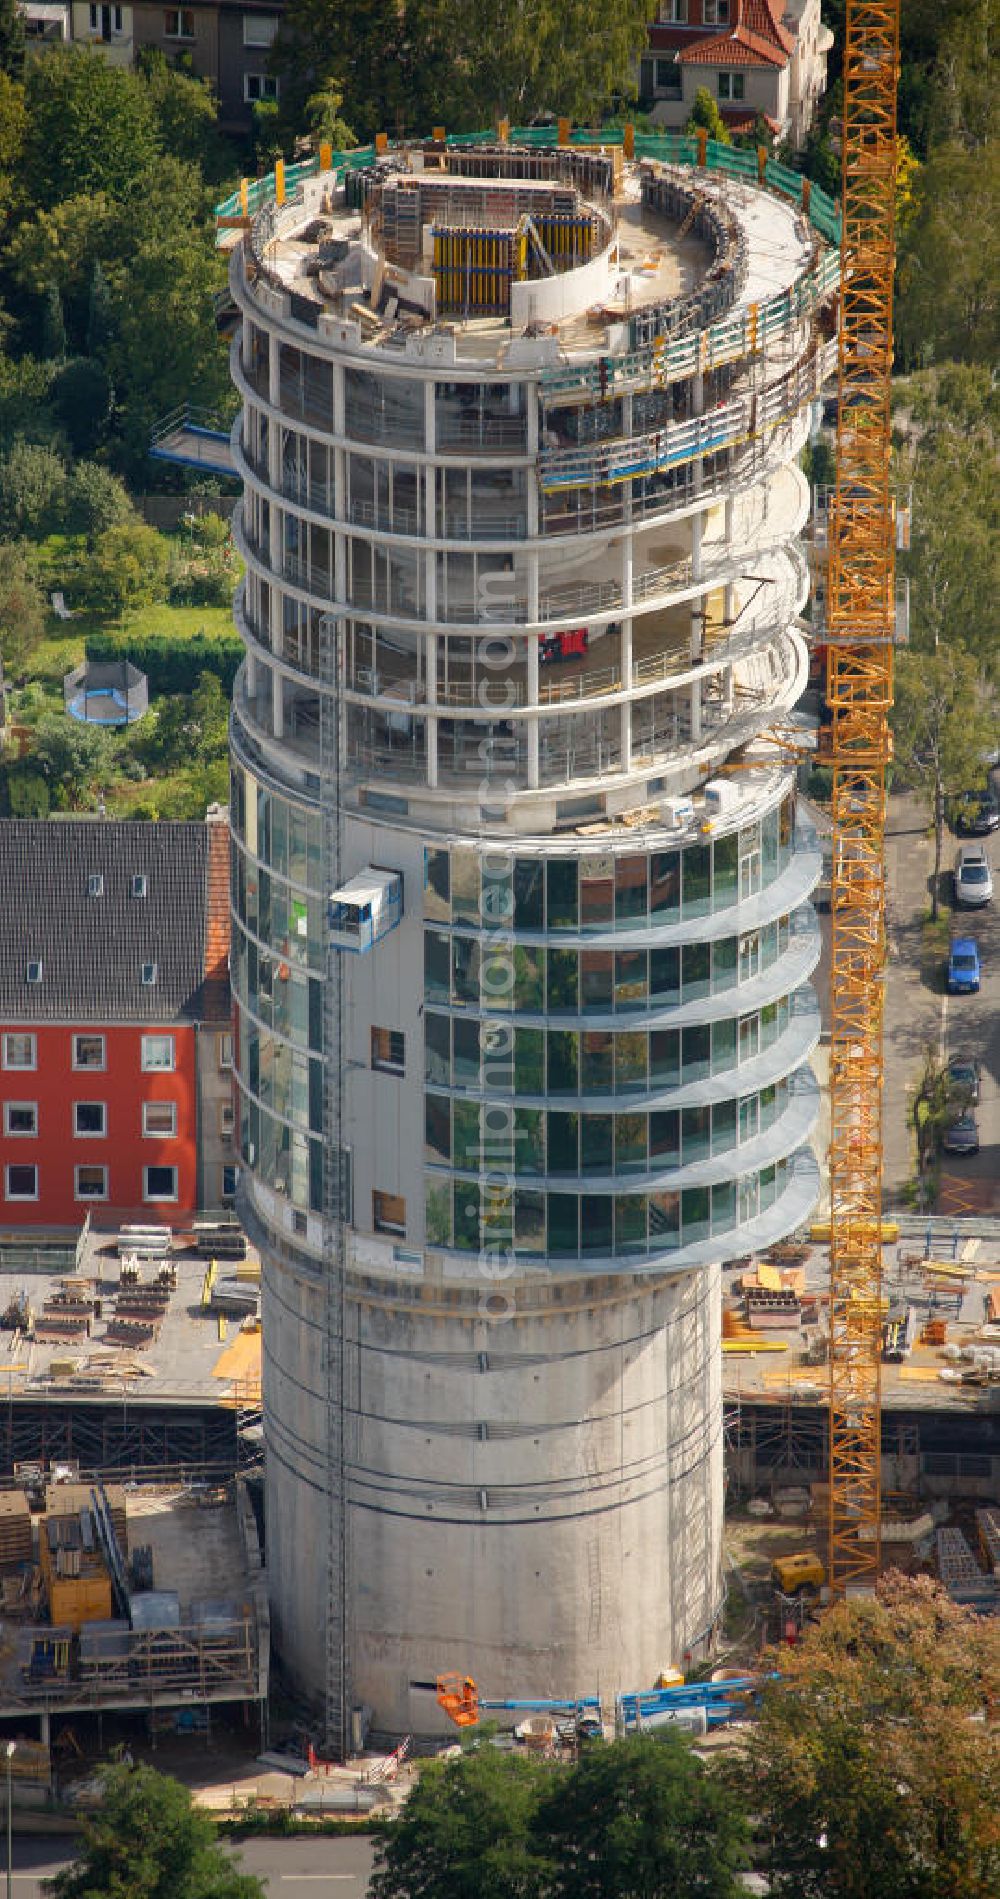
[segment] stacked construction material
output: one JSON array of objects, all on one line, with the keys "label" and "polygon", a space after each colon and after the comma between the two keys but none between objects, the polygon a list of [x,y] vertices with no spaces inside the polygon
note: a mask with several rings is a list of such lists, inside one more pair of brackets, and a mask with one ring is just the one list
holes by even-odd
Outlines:
[{"label": "stacked construction material", "polygon": [[788,1330],[801,1326],[801,1304],[798,1294],[790,1287],[773,1288],[759,1285],[747,1287],[745,1298],[747,1322],[753,1330],[770,1329]]},{"label": "stacked construction material", "polygon": [[91,1286],[85,1281],[68,1279],[63,1281],[53,1296],[45,1301],[41,1314],[35,1318],[35,1338],[41,1342],[58,1342],[81,1339],[88,1335],[94,1312],[94,1303]]},{"label": "stacked construction material", "polygon": [[126,1225],[119,1230],[117,1245],[119,1257],[133,1255],[143,1258],[165,1258],[169,1250],[172,1236],[169,1228],[164,1226]]},{"label": "stacked construction material", "polygon": [[153,1281],[120,1285],[115,1304],[115,1312],[105,1334],[107,1342],[140,1350],[156,1340],[169,1303],[171,1290],[176,1284],[176,1271],[171,1266],[161,1265]]},{"label": "stacked construction material", "polygon": [[[45,1512],[47,1520],[55,1522],[73,1519],[79,1520],[81,1512],[90,1512],[92,1505],[92,1487],[84,1483],[47,1484],[45,1491]],[[125,1492],[121,1485],[110,1484],[104,1488],[115,1533],[123,1551],[127,1551],[127,1530]]]},{"label": "stacked construction material", "polygon": [[240,1277],[220,1279],[214,1283],[211,1293],[211,1303],[213,1310],[237,1317],[256,1317],[259,1311],[260,1296],[259,1282]]},{"label": "stacked construction material", "polygon": [[977,1510],[976,1517],[981,1551],[988,1569],[996,1580],[1000,1580],[1000,1509],[992,1505]]},{"label": "stacked construction material", "polygon": [[967,1584],[982,1583],[983,1576],[973,1551],[962,1531],[955,1528],[944,1528],[937,1531],[935,1542],[938,1571],[942,1583],[950,1589]]},{"label": "stacked construction material", "polygon": [[205,1222],[194,1223],[195,1251],[200,1257],[210,1259],[243,1260],[247,1253],[247,1238],[237,1221]]},{"label": "stacked construction material", "polygon": [[43,1520],[40,1529],[40,1555],[52,1621],[77,1631],[83,1622],[110,1619],[113,1605],[111,1576],[101,1551],[89,1511],[83,1510],[78,1516]]},{"label": "stacked construction material", "polygon": [[0,1573],[8,1573],[32,1561],[32,1530],[30,1510],[26,1494],[22,1488],[0,1493]]}]

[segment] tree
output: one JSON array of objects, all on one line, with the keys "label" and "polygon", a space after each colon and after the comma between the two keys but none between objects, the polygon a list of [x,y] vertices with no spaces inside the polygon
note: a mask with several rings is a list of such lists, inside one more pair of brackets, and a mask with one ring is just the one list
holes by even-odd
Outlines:
[{"label": "tree", "polygon": [[179,159],[196,163],[205,175],[216,182],[233,171],[233,154],[218,129],[218,105],[208,83],[171,65],[160,49],[144,48],[139,63],[157,120],[164,151]]},{"label": "tree", "polygon": [[18,438],[0,465],[0,532],[9,535],[41,536],[58,529],[62,523],[66,477],[65,464],[52,449]]},{"label": "tree", "polygon": [[501,1754],[487,1745],[456,1760],[432,1763],[423,1770],[393,1828],[376,1840],[376,1867],[371,1886],[372,1899],[465,1899],[533,1899],[539,1892],[540,1867],[531,1844],[531,1830],[543,1788],[548,1788],[553,1771],[531,1757]]},{"label": "tree", "polygon": [[99,257],[94,260],[91,274],[88,305],[86,336],[86,347],[89,354],[103,353],[109,343],[112,331],[112,317],[107,279]]},{"label": "tree", "polygon": [[940,1063],[933,1048],[926,1051],[923,1072],[913,1100],[913,1123],[917,1144],[918,1171],[922,1173],[931,1165],[937,1154],[941,1135],[953,1116],[954,1099],[946,1066]]},{"label": "tree", "polygon": [[98,536],[91,555],[88,574],[90,596],[95,607],[109,610],[120,617],[164,597],[169,567],[169,550],[162,536],[152,527],[135,519],[110,527]]},{"label": "tree", "polygon": [[[1000,540],[996,534],[1000,511],[1000,476],[993,435],[997,394],[993,391],[981,425],[973,426],[969,415],[976,391],[958,369],[937,378],[940,402],[908,456],[900,456],[900,486],[912,476],[913,516],[910,549],[901,557],[900,568],[911,584],[911,631],[914,647],[928,652],[956,637],[1000,685],[1000,663],[995,640],[995,602],[1000,586]],[[944,405],[952,401],[966,406],[949,415]]]},{"label": "tree", "polygon": [[329,82],[319,88],[308,100],[305,107],[305,122],[314,143],[317,147],[322,143],[329,143],[334,151],[345,151],[353,148],[357,142],[352,129],[342,118],[343,94],[335,83]]},{"label": "tree", "polygon": [[722,144],[731,144],[731,138],[714,97],[706,87],[697,87],[693,106],[686,129],[689,134],[700,128],[705,130],[710,138]]},{"label": "tree", "polygon": [[534,1831],[537,1855],[549,1865],[545,1899],[641,1899],[739,1899],[745,1890],[738,1873],[747,1863],[747,1820],[733,1790],[705,1769],[684,1737],[669,1729],[663,1735],[634,1737],[613,1745],[587,1748],[572,1771],[549,1789],[540,1804]]},{"label": "tree", "polygon": [[71,469],[66,483],[65,520],[67,531],[86,535],[92,541],[115,527],[138,521],[127,490],[119,479],[100,464],[87,460],[80,460]]},{"label": "tree", "polygon": [[150,767],[171,770],[194,759],[212,767],[227,755],[229,701],[217,676],[203,670],[192,693],[174,693],[159,702],[154,719],[146,724],[136,739],[136,750]]},{"label": "tree", "polygon": [[0,0],[0,71],[13,81],[18,82],[23,78],[26,55],[26,35],[25,14],[18,0]]},{"label": "tree", "polygon": [[98,786],[114,769],[113,741],[105,729],[73,720],[61,712],[44,717],[37,726],[31,754],[31,763],[48,785],[53,805],[61,809],[77,809],[92,800]]},{"label": "tree", "polygon": [[956,641],[933,652],[901,653],[896,669],[895,700],[892,716],[896,760],[905,777],[914,783],[926,801],[933,819],[935,848],[931,915],[937,920],[945,824],[945,802],[982,782],[985,761],[994,746],[995,702],[976,660]]},{"label": "tree", "polygon": [[27,760],[18,760],[7,766],[0,766],[0,771],[4,774],[7,814],[13,818],[43,819],[49,816],[51,802],[48,785],[42,775],[32,769]]},{"label": "tree", "polygon": [[89,456],[102,440],[111,417],[112,391],[107,372],[102,363],[91,355],[74,357],[61,366],[52,384],[51,397],[56,416],[67,435],[74,455]]},{"label": "tree", "polygon": [[[27,128],[27,120],[23,85],[14,81],[0,65],[0,226],[5,221],[18,193],[18,175]],[[4,7],[10,0],[0,0],[0,18]]]},{"label": "tree", "polygon": [[272,67],[282,80],[282,113],[287,129],[300,129],[309,99],[331,86],[342,95],[345,121],[366,139],[380,129],[395,129],[400,119],[407,130],[421,132],[439,120],[456,125],[488,124],[503,116],[518,124],[544,114],[591,120],[622,94],[634,94],[633,70],[644,43],[654,0],[492,0],[408,0],[404,8],[392,0],[361,0],[346,13],[337,0],[289,0],[272,54]]},{"label": "tree", "polygon": [[151,425],[174,406],[181,388],[192,402],[212,411],[228,411],[233,398],[225,353],[218,345],[211,298],[225,280],[225,267],[215,252],[207,227],[160,227],[152,220],[127,264],[122,261],[110,276],[115,339],[106,360],[120,410],[126,471],[145,469]]},{"label": "tree", "polygon": [[49,48],[44,59],[30,61],[25,82],[28,117],[25,164],[34,203],[45,210],[76,194],[99,192],[114,198],[124,197],[134,179],[149,168],[161,148],[161,135],[149,90],[140,75],[108,62],[100,50],[75,44]]},{"label": "tree", "polygon": [[47,285],[42,310],[40,352],[44,357],[53,358],[60,362],[64,360],[66,352],[66,330],[61,296],[57,284]]},{"label": "tree", "polygon": [[912,209],[901,235],[898,263],[897,340],[904,362],[911,365],[952,359],[967,362],[995,363],[1000,349],[1000,143],[994,141],[981,150],[970,153],[954,142],[935,149],[914,180]]},{"label": "tree", "polygon": [[25,547],[15,542],[0,542],[0,653],[9,674],[20,675],[42,639],[45,625],[45,603]]},{"label": "tree", "polygon": [[463,93],[461,61],[457,61],[457,107],[487,123],[505,116],[518,125],[543,114],[565,116],[578,121],[599,120],[610,103],[635,95],[634,73],[638,58],[647,45],[648,25],[655,11],[654,0],[532,0],[523,5],[514,0],[467,0],[459,10],[460,32],[449,31],[448,6],[427,7],[433,28],[432,47],[438,70],[431,69],[423,89],[432,93],[442,83],[444,54],[455,55],[456,45],[473,49],[469,59],[467,88]]},{"label": "tree", "polygon": [[742,1770],[743,1791],[770,1842],[767,1876],[776,1899],[983,1899],[1000,1890],[1000,1834],[995,1823],[1000,1797],[1000,1748],[988,1712],[1000,1693],[1000,1623],[958,1606],[930,1578],[885,1577],[875,1598],[843,1602],[831,1609],[798,1648],[771,1656],[780,1677],[764,1694],[760,1718],[747,1732]]},{"label": "tree", "polygon": [[105,1773],[103,1803],[97,1814],[82,1821],[83,1847],[77,1862],[47,1883],[53,1899],[151,1899],[264,1899],[264,1888],[257,1878],[240,1872],[217,1841],[211,1817],[194,1808],[189,1791],[176,1781],[142,1765],[136,1768],[116,1767]]}]

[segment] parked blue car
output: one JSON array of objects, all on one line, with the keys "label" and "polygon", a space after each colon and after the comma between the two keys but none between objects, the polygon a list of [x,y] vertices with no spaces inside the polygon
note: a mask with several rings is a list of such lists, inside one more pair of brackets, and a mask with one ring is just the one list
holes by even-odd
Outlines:
[{"label": "parked blue car", "polygon": [[947,986],[950,994],[979,992],[981,977],[980,957],[976,941],[970,938],[958,938],[951,941],[948,965]]}]

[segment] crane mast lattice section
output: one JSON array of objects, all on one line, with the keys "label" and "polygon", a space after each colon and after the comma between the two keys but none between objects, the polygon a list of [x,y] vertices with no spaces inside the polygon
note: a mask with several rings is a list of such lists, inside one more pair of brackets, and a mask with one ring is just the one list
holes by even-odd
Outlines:
[{"label": "crane mast lattice section", "polygon": [[[830,1093],[831,1282],[829,1575],[838,1594],[873,1581],[880,1568],[880,1439],[883,988],[885,953],[885,813],[890,741],[895,594],[890,409],[896,172],[896,98],[899,52],[900,0],[848,0],[844,68],[843,194],[838,392],[837,476],[830,527],[828,699],[832,714],[833,818]],[[870,1539],[858,1536],[859,1527],[875,1531]]]}]

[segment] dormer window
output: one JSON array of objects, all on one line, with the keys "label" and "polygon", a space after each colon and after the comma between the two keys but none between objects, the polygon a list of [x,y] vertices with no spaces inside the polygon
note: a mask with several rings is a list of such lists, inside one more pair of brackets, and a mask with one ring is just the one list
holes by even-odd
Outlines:
[{"label": "dormer window", "polygon": [[42,983],[43,967],[41,959],[32,959],[27,962],[26,975],[27,983],[38,984]]},{"label": "dormer window", "polygon": [[92,898],[101,898],[104,894],[104,879],[102,873],[93,873],[88,878],[88,895]]}]

